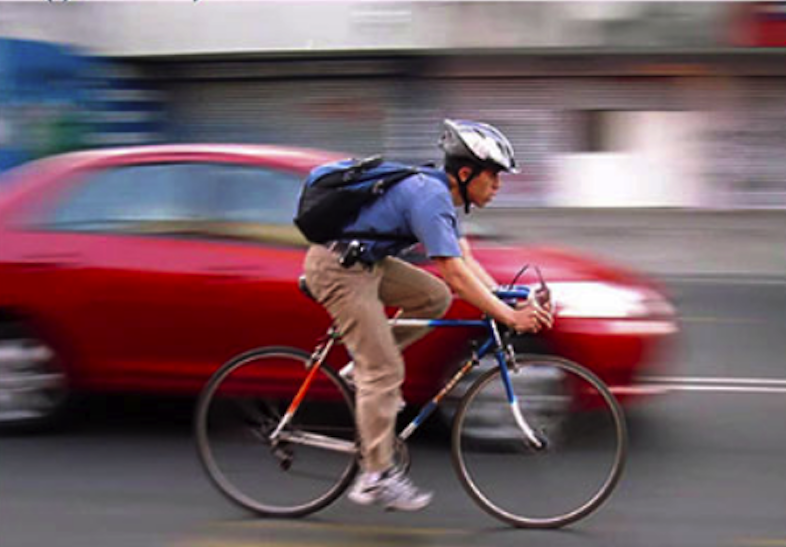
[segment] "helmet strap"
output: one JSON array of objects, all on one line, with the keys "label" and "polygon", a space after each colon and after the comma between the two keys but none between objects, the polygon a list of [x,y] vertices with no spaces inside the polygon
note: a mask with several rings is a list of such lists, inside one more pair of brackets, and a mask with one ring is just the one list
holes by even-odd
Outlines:
[{"label": "helmet strap", "polygon": [[465,214],[470,214],[470,209],[471,203],[469,199],[468,190],[469,183],[483,170],[475,165],[470,174],[466,179],[462,180],[458,172],[456,173],[456,177],[458,182],[460,194],[464,203]]}]

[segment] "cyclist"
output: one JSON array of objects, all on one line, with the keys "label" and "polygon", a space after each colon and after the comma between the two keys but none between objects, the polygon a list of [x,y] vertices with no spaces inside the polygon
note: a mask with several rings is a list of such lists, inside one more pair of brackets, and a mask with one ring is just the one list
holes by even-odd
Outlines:
[{"label": "cyclist", "polygon": [[400,390],[405,375],[401,350],[426,334],[428,329],[391,329],[385,311],[386,306],[401,308],[401,318],[440,318],[447,310],[451,301],[450,287],[463,299],[517,332],[535,332],[551,326],[553,319],[550,309],[541,307],[533,299],[515,310],[494,296],[496,282],[473,257],[467,240],[461,236],[455,207],[463,205],[467,214],[471,205],[484,208],[501,188],[500,172],[516,172],[513,148],[507,138],[496,128],[480,122],[447,120],[439,144],[444,153],[443,169],[425,168],[397,184],[376,201],[362,209],[357,219],[344,230],[348,232],[412,235],[422,244],[428,256],[435,262],[444,282],[437,277],[395,257],[411,245],[395,240],[364,241],[356,263],[348,267],[338,262],[350,247],[351,240],[339,240],[309,247],[304,266],[307,284],[314,295],[332,316],[354,361],[357,424],[360,437],[362,470],[348,494],[351,501],[364,505],[378,504],[388,509],[412,511],[422,509],[430,503],[433,494],[417,487],[394,463],[395,418],[403,403]]}]

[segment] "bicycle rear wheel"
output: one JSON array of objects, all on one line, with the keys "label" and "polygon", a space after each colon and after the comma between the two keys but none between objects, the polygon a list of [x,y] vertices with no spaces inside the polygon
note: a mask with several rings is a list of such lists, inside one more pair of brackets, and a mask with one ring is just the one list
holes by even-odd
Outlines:
[{"label": "bicycle rear wheel", "polygon": [[344,382],[327,366],[321,367],[291,421],[282,431],[279,442],[271,442],[270,436],[276,429],[307,375],[308,354],[294,348],[270,347],[250,351],[231,360],[213,375],[201,394],[197,406],[194,424],[199,457],[213,484],[232,501],[260,515],[296,517],[306,515],[327,506],[344,492],[357,472],[357,446],[352,398]]},{"label": "bicycle rear wheel", "polygon": [[622,410],[609,390],[593,373],[574,363],[552,356],[521,355],[516,357],[516,366],[508,370],[523,418],[547,444],[538,450],[525,437],[515,420],[498,366],[483,374],[470,388],[462,400],[455,416],[452,434],[452,457],[455,469],[464,487],[475,502],[489,514],[516,527],[529,528],[557,528],[583,518],[598,508],[613,491],[622,473],[627,452],[627,433]]}]

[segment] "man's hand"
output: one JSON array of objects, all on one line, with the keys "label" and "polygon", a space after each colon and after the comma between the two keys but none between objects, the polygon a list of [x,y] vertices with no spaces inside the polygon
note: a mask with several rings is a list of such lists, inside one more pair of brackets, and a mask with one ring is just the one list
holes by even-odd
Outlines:
[{"label": "man's hand", "polygon": [[534,298],[530,298],[517,304],[514,314],[514,322],[509,326],[517,332],[531,332],[536,333],[545,328],[551,328],[553,325],[554,317],[549,303],[542,307]]},{"label": "man's hand", "polygon": [[553,323],[553,317],[550,305],[542,307],[533,296],[521,303],[521,309],[514,309],[495,296],[489,288],[474,273],[460,257],[435,257],[435,261],[443,278],[460,297],[502,323],[518,332],[539,332],[543,327],[550,328]]}]

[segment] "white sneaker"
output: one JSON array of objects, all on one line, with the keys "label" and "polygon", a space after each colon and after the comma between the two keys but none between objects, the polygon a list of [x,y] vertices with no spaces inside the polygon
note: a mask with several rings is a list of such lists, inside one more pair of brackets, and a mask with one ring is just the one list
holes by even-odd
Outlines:
[{"label": "white sneaker", "polygon": [[362,505],[370,505],[375,504],[380,505],[387,510],[416,511],[425,508],[431,501],[434,493],[418,489],[403,471],[394,467],[382,474],[365,472],[358,476],[348,496],[352,502]]},{"label": "white sneaker", "polygon": [[354,503],[365,506],[373,504],[375,499],[373,493],[373,491],[381,477],[381,473],[361,472],[356,478],[347,497]]}]

